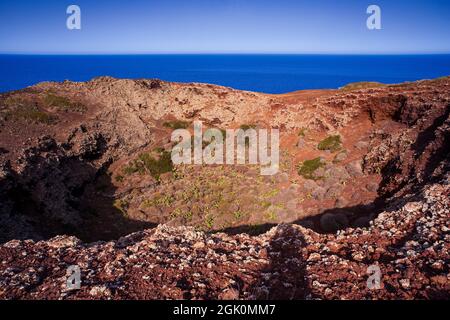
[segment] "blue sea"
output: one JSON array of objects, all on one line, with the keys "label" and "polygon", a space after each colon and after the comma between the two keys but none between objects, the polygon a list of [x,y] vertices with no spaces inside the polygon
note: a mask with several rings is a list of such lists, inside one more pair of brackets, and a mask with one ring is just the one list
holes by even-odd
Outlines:
[{"label": "blue sea", "polygon": [[158,78],[163,80],[181,82],[201,82],[221,85],[239,89],[270,93],[282,93],[304,89],[338,88],[348,83],[362,81],[376,81],[384,83],[397,83],[450,75],[450,55],[217,55],[0,55],[0,92],[20,89],[44,81],[62,81],[67,79],[74,81],[86,81],[94,77],[107,75],[119,78]]}]

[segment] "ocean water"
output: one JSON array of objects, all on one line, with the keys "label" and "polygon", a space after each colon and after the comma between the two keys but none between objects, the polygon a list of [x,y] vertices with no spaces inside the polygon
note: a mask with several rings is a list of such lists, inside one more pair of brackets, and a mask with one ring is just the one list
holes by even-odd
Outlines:
[{"label": "ocean water", "polygon": [[199,82],[215,84],[246,90],[269,93],[282,93],[304,89],[338,88],[348,83],[360,81],[378,81],[384,83],[397,83],[450,75],[450,55],[0,55],[0,92],[20,89],[44,81],[62,81],[67,79],[74,81],[86,81],[94,77],[106,75],[121,78],[158,78],[163,80],[181,82]]}]

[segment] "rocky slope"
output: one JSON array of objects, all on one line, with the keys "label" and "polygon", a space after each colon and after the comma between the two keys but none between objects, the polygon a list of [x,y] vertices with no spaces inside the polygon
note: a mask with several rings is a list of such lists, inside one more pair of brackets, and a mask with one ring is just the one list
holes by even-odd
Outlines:
[{"label": "rocky slope", "polygon": [[[339,90],[301,91],[283,95],[267,95],[202,84],[181,84],[150,80],[121,80],[103,77],[84,83],[45,83],[0,96],[0,242],[0,298],[102,298],[274,299],[450,298],[449,251],[450,244],[449,223],[450,78],[353,90],[349,87]],[[174,127],[190,127],[192,120],[202,120],[205,126],[222,129],[243,127],[280,128],[280,173],[271,177],[261,177],[257,166],[174,166],[166,158],[172,147],[170,134]],[[83,281],[80,290],[69,291],[65,286],[67,267],[79,265]],[[367,288],[367,267],[377,265],[382,275],[380,290]]]}]

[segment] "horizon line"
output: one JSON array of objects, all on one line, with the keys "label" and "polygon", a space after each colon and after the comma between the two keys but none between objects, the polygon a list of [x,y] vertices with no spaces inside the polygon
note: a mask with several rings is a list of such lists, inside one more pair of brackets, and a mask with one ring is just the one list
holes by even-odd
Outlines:
[{"label": "horizon line", "polygon": [[106,55],[110,56],[131,55],[207,55],[359,55],[363,56],[404,55],[450,55],[450,51],[446,52],[170,52],[172,51],[164,52],[0,52],[0,55],[32,55],[61,56],[65,55],[70,56],[81,56]]}]

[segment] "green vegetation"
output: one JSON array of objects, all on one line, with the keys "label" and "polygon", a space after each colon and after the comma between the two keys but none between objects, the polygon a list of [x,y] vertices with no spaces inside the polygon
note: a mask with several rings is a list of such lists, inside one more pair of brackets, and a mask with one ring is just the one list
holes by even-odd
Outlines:
[{"label": "green vegetation", "polygon": [[341,139],[340,135],[333,135],[335,136],[330,136],[321,141],[318,145],[318,149],[321,150],[329,150],[333,152],[337,151],[341,149]]},{"label": "green vegetation", "polygon": [[181,129],[186,129],[190,124],[189,122],[180,120],[176,120],[172,121],[168,121],[163,123],[163,126],[167,128],[174,129],[172,130]]},{"label": "green vegetation", "polygon": [[160,207],[164,206],[167,207],[174,203],[175,199],[173,196],[169,195],[165,195],[161,196],[158,196],[150,200],[151,199],[148,199],[142,202],[141,206],[144,208],[145,208],[154,207],[152,206]]},{"label": "green vegetation", "polygon": [[269,208],[272,204],[270,201],[267,201],[263,200],[262,202],[261,200],[260,206],[265,209]]},{"label": "green vegetation", "polygon": [[170,213],[170,218],[174,219],[180,217],[186,220],[187,221],[191,221],[193,216],[193,213],[190,211],[183,211],[182,209],[178,208],[177,208]]},{"label": "green vegetation", "polygon": [[44,112],[39,110],[37,107],[29,108],[24,107],[20,107],[9,113],[8,112],[7,117],[9,117],[9,116],[13,118],[22,119],[33,122],[37,123],[52,124],[56,122],[56,117],[55,117]]},{"label": "green vegetation", "polygon": [[53,108],[55,108],[60,111],[84,112],[87,108],[82,104],[78,102],[71,102],[68,98],[56,95],[52,93],[47,93],[47,94],[44,98],[44,102],[46,106]]},{"label": "green vegetation", "polygon": [[306,135],[306,131],[307,132],[306,128],[301,128],[298,134],[298,136],[303,137],[307,136]]},{"label": "green vegetation", "polygon": [[136,173],[143,174],[148,173],[158,180],[160,179],[160,175],[168,172],[172,172],[173,168],[173,164],[171,158],[171,153],[164,150],[160,153],[158,158],[153,157],[150,153],[143,153],[139,155],[138,159],[132,161],[127,166],[123,168],[123,173],[126,175],[130,175]]},{"label": "green vegetation", "polygon": [[275,189],[271,190],[267,192],[262,195],[265,198],[270,198],[276,196],[279,192],[279,190],[278,189]]},{"label": "green vegetation", "polygon": [[241,219],[244,215],[244,212],[243,212],[239,210],[238,210],[234,212],[234,216],[236,220],[237,220]]},{"label": "green vegetation", "polygon": [[354,83],[350,83],[340,88],[341,90],[346,91],[358,90],[363,89],[376,88],[385,86],[386,85],[378,82],[356,82]]},{"label": "green vegetation", "polygon": [[256,127],[256,125],[252,124],[244,124],[240,126],[240,129],[245,130],[243,131],[250,129],[255,129]]},{"label": "green vegetation", "polygon": [[117,175],[115,178],[116,181],[119,182],[123,182],[124,178],[122,175]]},{"label": "green vegetation", "polygon": [[213,215],[209,215],[205,217],[204,223],[207,229],[212,229],[214,225],[214,221],[215,219]]},{"label": "green vegetation", "polygon": [[113,204],[114,207],[120,211],[121,211],[122,214],[125,215],[127,214],[127,209],[129,204],[126,200],[120,199],[116,199]]},{"label": "green vegetation", "polygon": [[439,77],[433,80],[446,80],[450,79],[450,76],[441,76],[443,77]]},{"label": "green vegetation", "polygon": [[173,164],[171,158],[171,152],[163,151],[160,155],[158,160],[149,155],[151,154],[145,153],[140,155],[139,160],[144,164],[145,168],[149,171],[151,175],[157,179],[159,179],[160,175],[167,172],[171,172],[173,169]]},{"label": "green vegetation", "polygon": [[265,215],[268,220],[272,220],[272,221],[277,219],[277,216],[275,212],[271,210],[269,210]]},{"label": "green vegetation", "polygon": [[315,180],[315,178],[313,174],[317,169],[326,165],[322,162],[320,157],[316,158],[311,160],[307,160],[302,163],[302,164],[298,166],[298,174],[302,176],[307,179]]},{"label": "green vegetation", "polygon": [[157,147],[153,150],[158,153],[162,153],[166,150],[165,149],[161,147]]},{"label": "green vegetation", "polygon": [[56,122],[57,118],[43,111],[38,108],[37,103],[21,97],[8,97],[4,102],[5,106],[10,109],[5,113],[6,117],[18,120],[19,119],[25,120],[31,122],[37,123],[52,124]]}]

